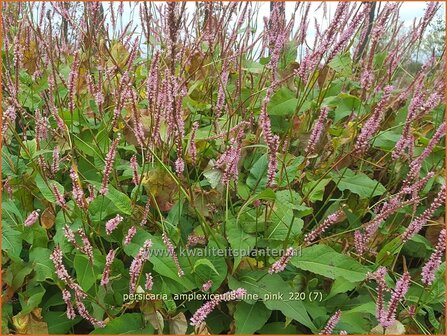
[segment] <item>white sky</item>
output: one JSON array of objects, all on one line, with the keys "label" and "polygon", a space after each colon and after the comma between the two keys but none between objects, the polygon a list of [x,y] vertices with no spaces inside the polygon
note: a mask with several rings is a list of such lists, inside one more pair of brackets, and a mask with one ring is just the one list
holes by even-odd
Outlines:
[{"label": "white sky", "polygon": [[[400,19],[404,21],[406,27],[412,25],[414,19],[417,19],[423,16],[426,7],[428,2],[426,1],[408,1],[402,3],[400,11]],[[314,36],[314,17],[319,21],[321,21],[322,13],[323,12],[322,8],[317,10],[318,6],[320,6],[321,2],[312,2],[309,14],[311,19],[308,30],[308,36]],[[263,22],[262,18],[269,15],[270,9],[270,2],[264,2],[258,2],[259,10],[259,19],[258,26],[261,30],[263,26]],[[124,5],[123,21],[127,22],[131,17],[129,9],[134,8],[135,2],[129,2]],[[296,3],[295,1],[286,1],[286,17],[289,19]],[[327,2],[328,13],[329,17],[333,14],[338,3],[339,2]],[[445,2],[440,3],[442,7],[438,12],[445,17]],[[191,0],[187,5],[187,8],[193,9],[197,4]],[[160,6],[166,2],[156,1],[153,3]],[[134,19],[139,20],[136,10],[134,13]],[[104,3],[106,9],[109,5],[109,3]],[[117,6],[120,4],[116,3],[114,4]],[[257,3],[254,0],[253,3]]]}]

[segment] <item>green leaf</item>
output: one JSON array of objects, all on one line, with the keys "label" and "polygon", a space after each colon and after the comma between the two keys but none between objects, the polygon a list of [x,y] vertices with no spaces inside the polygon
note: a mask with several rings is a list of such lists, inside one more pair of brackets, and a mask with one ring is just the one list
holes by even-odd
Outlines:
[{"label": "green leaf", "polygon": [[341,172],[331,172],[332,179],[337,185],[338,189],[342,191],[347,190],[358,195],[363,198],[368,198],[383,195],[386,191],[385,187],[381,183],[377,181],[372,179],[363,173],[358,174],[347,168],[344,174]]},{"label": "green leaf", "polygon": [[264,66],[256,62],[248,60],[246,60],[243,65],[242,70],[255,74],[261,74],[264,70]]},{"label": "green leaf", "polygon": [[379,148],[386,150],[392,150],[395,146],[395,145],[398,141],[400,139],[401,135],[392,131],[384,131],[379,133],[377,137],[374,139],[373,144],[374,147]]},{"label": "green leaf", "polygon": [[284,335],[289,334],[294,335],[298,334],[297,329],[294,325],[288,325],[284,322],[271,322],[273,323],[269,323],[264,326],[259,330],[259,334],[264,334],[270,335],[279,334]]},{"label": "green leaf", "polygon": [[364,280],[369,270],[354,259],[350,257],[337,252],[330,247],[325,245],[313,245],[313,246],[302,249],[302,255],[292,257],[291,262],[293,265],[301,269],[333,279],[337,279],[339,277],[343,277],[353,282],[359,282]]},{"label": "green leaf", "polygon": [[267,175],[266,177],[268,162],[268,154],[263,154],[254,164],[250,170],[250,172],[246,182],[249,187],[253,190],[261,190],[265,187],[267,180]]},{"label": "green leaf", "polygon": [[30,252],[29,257],[29,261],[32,263],[35,274],[34,280],[39,281],[44,281],[47,279],[53,279],[53,275],[55,274],[55,270],[54,265],[50,258],[51,253],[49,249],[41,247],[34,247]]},{"label": "green leaf", "polygon": [[213,167],[209,166],[203,171],[203,174],[213,189],[215,189],[219,184],[222,178],[222,171]]},{"label": "green leaf", "polygon": [[[240,287],[246,289],[248,294],[256,294],[261,298],[268,309],[281,311],[285,316],[293,319],[309,328],[315,332],[316,328],[309,316],[303,301],[290,299],[290,294],[294,290],[277,274],[270,275],[263,271],[250,271],[245,273],[244,273],[237,279],[230,277],[229,281],[229,285],[232,290]],[[282,293],[282,298],[277,295]]]},{"label": "green leaf", "polygon": [[23,158],[27,159],[31,159],[33,158],[35,153],[37,150],[37,144],[36,139],[31,139],[33,140],[27,140],[23,141],[23,144],[25,148],[21,148],[20,151],[20,156]]},{"label": "green leaf", "polygon": [[241,253],[242,254],[244,253],[248,255],[248,254],[254,246],[257,238],[252,235],[245,233],[241,227],[238,223],[236,219],[230,218],[226,224],[227,237],[232,249],[238,252],[238,254],[234,256],[234,264],[233,271],[235,271],[242,259]]},{"label": "green leaf", "polygon": [[29,313],[35,308],[39,306],[45,293],[45,289],[40,285],[39,286],[29,289],[22,293],[19,293],[19,297],[22,309],[21,314],[25,315]]},{"label": "green leaf", "polygon": [[334,296],[340,293],[344,293],[351,290],[355,288],[357,284],[356,282],[352,282],[342,277],[338,277],[340,278],[336,278],[331,287],[331,289],[328,295],[324,300],[328,300]]},{"label": "green leaf", "polygon": [[88,291],[92,287],[96,281],[97,274],[94,269],[93,265],[90,264],[87,256],[77,253],[74,259],[74,267],[76,271],[76,277],[80,285],[84,291]]},{"label": "green leaf", "polygon": [[79,316],[78,316],[73,320],[68,319],[65,311],[52,311],[48,310],[48,311],[43,310],[42,314],[44,319],[48,325],[48,334],[67,334],[71,328],[83,319]]},{"label": "green leaf", "polygon": [[21,232],[15,230],[8,225],[3,224],[2,229],[2,251],[4,251],[11,257],[19,258],[22,250],[22,245]]},{"label": "green leaf", "polygon": [[107,334],[111,335],[116,334],[154,334],[154,328],[149,324],[145,325],[142,313],[127,313],[113,319],[108,323],[106,327],[102,328],[97,328],[90,334]]},{"label": "green leaf", "polygon": [[328,64],[330,68],[331,68],[342,76],[344,77],[348,77],[352,75],[352,61],[349,53],[345,53],[343,54],[337,54]]},{"label": "green leaf", "polygon": [[44,197],[47,200],[52,203],[56,203],[56,198],[52,190],[52,186],[55,185],[61,194],[62,196],[64,193],[64,188],[59,182],[51,180],[47,180],[48,182],[48,186],[43,179],[39,173],[35,177],[35,181],[36,185],[41,193]]},{"label": "green leaf", "polygon": [[323,180],[318,180],[309,182],[303,185],[303,195],[306,196],[307,194],[307,198],[310,202],[314,202],[323,200],[324,192],[326,185],[332,180],[330,179],[321,179]]},{"label": "green leaf", "polygon": [[[212,286],[210,290],[212,292],[218,289],[224,280],[226,279],[228,268],[225,257],[216,255],[210,255],[205,259],[200,259],[196,261],[194,268],[194,272],[196,276],[196,283],[199,288],[202,286],[204,281],[208,280],[212,280]],[[215,242],[211,241],[208,245],[208,249],[218,248]],[[202,249],[197,249],[196,251],[198,256],[199,251],[205,251]],[[203,263],[198,261],[201,260],[207,260]],[[214,267],[210,267],[209,263]]]},{"label": "green leaf", "polygon": [[245,202],[243,205],[240,209],[238,213],[237,219],[239,220],[240,215],[244,212],[245,208],[252,203],[257,200],[266,200],[271,201],[275,200],[276,196],[272,189],[268,188],[259,193],[258,193]]},{"label": "green leaf", "polygon": [[264,304],[260,302],[256,302],[255,304],[249,304],[245,302],[241,302],[236,305],[236,309],[234,315],[235,322],[236,328],[236,334],[252,334],[261,328],[262,328],[269,318],[272,312],[266,308]]},{"label": "green leaf", "polygon": [[379,265],[385,266],[389,266],[393,263],[394,257],[397,253],[399,253],[402,247],[402,239],[399,235],[389,242],[383,247],[381,249],[379,252],[376,257],[376,264]]},{"label": "green leaf", "polygon": [[336,97],[329,105],[334,107],[334,122],[336,123],[352,113],[354,111],[358,112],[361,102],[359,98],[355,96],[345,93],[339,93]]},{"label": "green leaf", "polygon": [[194,264],[194,268],[193,266],[194,271],[198,270],[196,269],[201,267],[200,266],[208,268],[215,272],[215,274],[219,275],[219,273],[210,260],[206,259],[198,259]]},{"label": "green leaf", "polygon": [[295,112],[299,99],[296,98],[296,94],[289,89],[285,87],[283,87],[276,92],[272,97],[268,105],[268,109],[269,115],[273,115],[284,116],[291,115]]},{"label": "green leaf", "polygon": [[[108,188],[108,193],[104,196],[108,199],[123,213],[127,215],[131,215],[132,211],[131,200],[127,195],[122,192],[117,190],[113,186],[109,185]],[[94,181],[90,181],[90,180],[87,182],[98,188],[101,188],[101,183]]]},{"label": "green leaf", "polygon": [[273,240],[278,240],[282,241],[286,239],[290,229],[289,239],[293,240],[296,236],[300,234],[304,223],[302,219],[293,216],[293,210],[285,206],[278,206],[273,211],[271,218],[271,223],[268,227],[265,233],[266,238]]}]

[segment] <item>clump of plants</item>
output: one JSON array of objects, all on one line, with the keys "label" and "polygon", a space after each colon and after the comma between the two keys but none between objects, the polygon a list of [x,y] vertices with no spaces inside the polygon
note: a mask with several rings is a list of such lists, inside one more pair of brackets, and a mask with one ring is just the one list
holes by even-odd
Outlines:
[{"label": "clump of plants", "polygon": [[219,3],[117,3],[19,2],[2,4],[2,333],[108,334],[129,333],[296,334],[445,333],[445,176],[445,65],[444,46],[428,54],[420,48],[440,5],[428,2],[423,15],[408,28],[398,16],[402,3],[326,3],[296,3],[292,11],[282,2],[272,2],[268,17],[258,17],[258,3],[243,2]]}]

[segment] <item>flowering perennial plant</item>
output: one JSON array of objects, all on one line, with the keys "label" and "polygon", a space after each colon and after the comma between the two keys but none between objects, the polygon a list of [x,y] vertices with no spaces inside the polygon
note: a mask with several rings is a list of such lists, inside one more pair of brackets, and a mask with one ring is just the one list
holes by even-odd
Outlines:
[{"label": "flowering perennial plant", "polygon": [[409,22],[406,2],[195,2],[14,2],[2,4],[2,280],[2,334],[372,334],[376,333],[445,334],[445,280],[445,20],[441,3],[431,2]]}]

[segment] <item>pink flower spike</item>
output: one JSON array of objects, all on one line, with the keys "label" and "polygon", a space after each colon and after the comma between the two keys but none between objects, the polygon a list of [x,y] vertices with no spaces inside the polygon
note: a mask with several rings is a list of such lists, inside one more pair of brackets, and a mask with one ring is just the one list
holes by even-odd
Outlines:
[{"label": "pink flower spike", "polygon": [[136,226],[132,226],[128,231],[126,236],[124,240],[124,245],[129,245],[131,241],[135,235],[137,231]]},{"label": "pink flower spike", "polygon": [[143,247],[139,251],[133,260],[130,267],[129,272],[130,278],[129,289],[129,293],[135,293],[136,288],[139,277],[144,263],[149,257],[149,250],[152,245],[152,240],[145,240]]},{"label": "pink flower spike", "polygon": [[289,247],[286,251],[284,255],[270,267],[269,271],[268,271],[270,274],[282,272],[285,268],[293,255],[294,251],[295,250],[291,247]]},{"label": "pink flower spike", "polygon": [[331,226],[339,221],[343,218],[344,214],[343,210],[339,210],[330,215],[318,226],[312,231],[309,233],[305,235],[304,243],[310,243],[314,241],[317,237],[323,233]]},{"label": "pink flower spike", "polygon": [[326,325],[323,329],[319,334],[332,334],[333,330],[338,323],[340,319],[341,314],[341,310],[337,310],[335,314],[331,316]]},{"label": "pink flower spike", "polygon": [[107,235],[110,235],[122,221],[123,219],[123,217],[118,214],[118,215],[108,221],[107,221],[105,226]]},{"label": "pink flower spike", "polygon": [[105,160],[105,165],[103,173],[103,177],[102,186],[100,190],[100,194],[102,195],[106,195],[108,191],[108,181],[110,174],[112,171],[114,160],[115,160],[116,150],[121,137],[119,134],[115,140],[113,141],[108,153],[107,154]]},{"label": "pink flower spike", "polygon": [[67,309],[66,314],[68,319],[73,320],[76,316],[71,300],[71,296],[70,292],[66,289],[63,289],[62,292],[62,297],[64,301],[67,306],[66,311]]},{"label": "pink flower spike", "polygon": [[165,232],[163,232],[162,237],[163,242],[167,248],[168,252],[169,256],[170,255],[174,262],[178,272],[178,276],[180,277],[184,276],[184,274],[183,270],[182,270],[174,247],[171,241]]},{"label": "pink flower spike", "polygon": [[27,228],[28,227],[32,226],[37,220],[39,217],[39,211],[41,210],[35,210],[25,219],[24,224]]},{"label": "pink flower spike", "polygon": [[202,287],[202,291],[204,292],[208,292],[211,288],[213,284],[212,280],[209,280],[203,284]]},{"label": "pink flower spike", "polygon": [[437,245],[436,245],[435,250],[431,255],[429,259],[422,269],[422,277],[421,281],[426,285],[431,285],[435,279],[436,272],[440,266],[442,262],[442,257],[444,252],[446,248],[446,231],[444,228],[440,233],[438,239]]},{"label": "pink flower spike", "polygon": [[106,286],[109,282],[109,279],[111,266],[115,257],[115,250],[111,249],[108,253],[106,257],[106,261],[104,269],[101,280],[101,282],[100,282],[102,286]]},{"label": "pink flower spike", "polygon": [[153,278],[151,274],[152,273],[146,273],[146,277],[145,288],[147,291],[151,291],[153,286]]},{"label": "pink flower spike", "polygon": [[135,185],[139,185],[140,181],[140,177],[138,173],[138,165],[137,160],[135,155],[133,155],[130,160],[130,164],[132,169],[133,176],[132,174],[132,180]]}]

